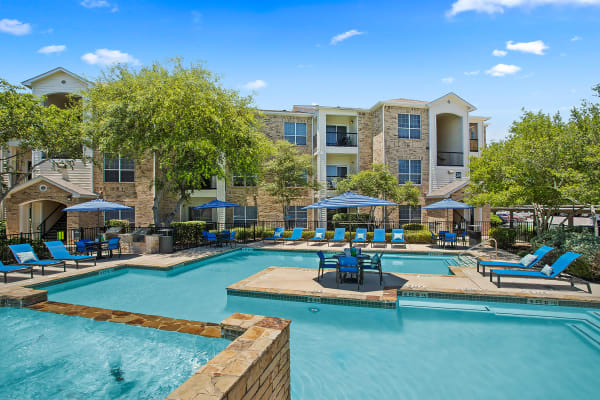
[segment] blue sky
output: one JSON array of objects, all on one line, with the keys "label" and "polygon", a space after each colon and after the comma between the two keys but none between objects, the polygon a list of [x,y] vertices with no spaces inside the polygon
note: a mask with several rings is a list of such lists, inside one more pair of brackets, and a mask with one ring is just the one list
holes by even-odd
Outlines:
[{"label": "blue sky", "polygon": [[242,94],[254,93],[257,106],[270,109],[290,109],[293,104],[317,104],[335,106],[369,107],[381,100],[398,97],[432,100],[452,90],[479,108],[474,114],[493,117],[488,132],[488,139],[501,139],[522,108],[566,113],[582,99],[591,97],[591,87],[600,82],[600,0],[465,0],[431,1],[296,1],[291,6],[272,1],[140,1],[87,0],[24,1],[0,1],[0,76],[15,84],[59,65],[93,80],[107,63],[121,61],[141,65],[182,55],[187,61],[203,61],[206,67],[220,74],[226,86],[240,90]]}]

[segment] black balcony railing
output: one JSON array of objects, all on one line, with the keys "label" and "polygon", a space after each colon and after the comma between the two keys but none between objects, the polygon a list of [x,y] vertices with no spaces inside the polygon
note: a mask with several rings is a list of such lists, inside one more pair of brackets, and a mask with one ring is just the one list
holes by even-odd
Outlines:
[{"label": "black balcony railing", "polygon": [[437,166],[464,166],[463,156],[463,152],[437,152]]},{"label": "black balcony railing", "polygon": [[357,133],[327,133],[326,136],[327,141],[326,146],[348,147],[357,147]]}]

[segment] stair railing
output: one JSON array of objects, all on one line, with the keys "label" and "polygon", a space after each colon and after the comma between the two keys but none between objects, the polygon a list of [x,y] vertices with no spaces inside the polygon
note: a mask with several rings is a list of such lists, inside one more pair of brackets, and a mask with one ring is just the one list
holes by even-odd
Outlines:
[{"label": "stair railing", "polygon": [[40,239],[44,239],[47,232],[46,231],[46,223],[49,218],[55,214],[58,210],[62,210],[63,206],[64,205],[60,204],[38,225],[37,229],[40,233]]}]

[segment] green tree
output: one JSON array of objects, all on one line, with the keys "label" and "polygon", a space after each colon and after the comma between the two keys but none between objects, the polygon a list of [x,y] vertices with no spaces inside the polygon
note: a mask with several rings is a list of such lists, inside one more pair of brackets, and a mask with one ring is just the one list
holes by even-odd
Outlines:
[{"label": "green tree", "polygon": [[[24,87],[13,85],[0,78],[0,147],[5,148],[11,140],[16,140],[18,144],[16,151],[0,160],[2,164],[1,179],[0,201],[2,201],[13,187],[25,181],[31,171],[44,162],[54,162],[53,157],[66,158],[65,164],[72,167],[74,159],[86,160],[84,146],[89,143],[85,140],[81,130],[81,109],[78,98],[73,98],[68,108],[62,109],[53,105],[44,106],[44,98],[26,92]],[[18,161],[33,150],[43,151],[46,155],[45,159],[31,166],[29,170],[19,168]]]},{"label": "green tree", "polygon": [[[138,162],[153,157],[156,167],[153,212],[155,224],[170,224],[192,191],[200,189],[206,180],[213,176],[226,177],[226,171],[243,171],[251,176],[260,170],[271,144],[260,130],[260,122],[251,97],[241,97],[237,91],[226,89],[220,83],[218,77],[198,64],[183,65],[181,59],[174,59],[167,65],[155,64],[135,70],[123,65],[115,66],[104,72],[93,89],[86,94],[86,131],[93,140],[97,150],[104,153],[119,153]],[[175,205],[162,221],[159,213],[159,204],[168,199],[176,199]]]},{"label": "green tree", "polygon": [[[418,204],[420,195],[419,189],[411,182],[407,182],[403,185],[399,185],[398,181],[395,175],[390,172],[386,164],[374,164],[370,170],[364,170],[354,175],[338,181],[336,186],[339,194],[349,191],[356,192],[363,195],[380,198],[401,204],[405,204],[414,206]],[[384,217],[386,221],[394,207],[386,207],[387,211]],[[371,207],[369,215],[371,222],[373,220],[375,207]]]},{"label": "green tree", "polygon": [[301,196],[304,191],[309,188],[315,190],[319,190],[320,184],[313,179],[313,173],[312,158],[310,154],[301,154],[298,150],[297,146],[284,140],[275,142],[273,155],[266,163],[264,169],[264,178],[262,184],[263,188],[267,194],[277,199],[282,207],[284,217],[287,209],[293,200]]}]

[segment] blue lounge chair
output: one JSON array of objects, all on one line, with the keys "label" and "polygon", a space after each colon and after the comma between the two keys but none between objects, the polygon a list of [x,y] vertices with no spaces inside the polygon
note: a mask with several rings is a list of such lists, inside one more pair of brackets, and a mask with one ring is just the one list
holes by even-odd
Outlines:
[{"label": "blue lounge chair", "polygon": [[[380,283],[381,286],[383,284],[383,280],[381,260],[384,254],[382,253],[373,255],[370,259],[361,262],[361,275],[362,275],[364,274],[364,270],[373,270],[378,271],[379,275]],[[360,280],[363,280],[362,276]]]},{"label": "blue lounge chair", "polygon": [[349,274],[356,276],[358,286],[358,290],[360,290],[360,271],[361,269],[359,265],[356,257],[341,256],[338,259],[336,271],[336,283],[338,288],[341,281],[342,284],[345,276]]},{"label": "blue lounge chair", "polygon": [[114,237],[110,239],[109,240],[107,246],[104,250],[110,251],[109,252],[111,259],[113,256],[113,251],[118,249],[119,253],[119,259],[121,255],[120,237]]},{"label": "blue lounge chair", "polygon": [[44,242],[50,253],[53,259],[57,260],[68,261],[74,261],[77,269],[79,265],[79,262],[86,261],[93,261],[94,265],[96,265],[96,256],[83,256],[71,255],[65,247],[61,241],[51,241],[49,242]]},{"label": "blue lounge chair", "polygon": [[337,271],[337,258],[333,257],[325,257],[324,253],[322,251],[318,251],[317,254],[319,257],[319,263],[317,280],[320,281],[320,279],[323,275],[323,270],[326,269],[336,269]]},{"label": "blue lounge chair", "polygon": [[282,240],[283,236],[284,228],[282,227],[276,227],[274,231],[274,232],[273,236],[267,238],[263,238],[263,241],[268,240],[272,240],[276,242],[278,240]]},{"label": "blue lounge chair", "polygon": [[334,232],[334,236],[333,238],[328,240],[328,248],[330,244],[331,243],[341,243],[345,242],[345,228],[336,228]]},{"label": "blue lounge chair", "polygon": [[511,262],[496,260],[477,260],[477,271],[480,272],[480,265],[482,268],[482,274],[485,275],[485,271],[486,267],[509,268],[519,268],[528,269],[533,267],[546,255],[554,249],[549,246],[542,246],[533,253],[525,256],[518,262]]},{"label": "blue lounge chair", "polygon": [[386,236],[385,233],[385,229],[375,229],[374,232],[374,236],[372,241],[371,242],[371,246],[372,248],[374,244],[385,244],[383,245],[387,246]]},{"label": "blue lounge chair", "polygon": [[41,267],[42,271],[42,275],[45,275],[45,270],[43,269],[47,266],[57,266],[62,264],[64,271],[66,271],[66,264],[64,261],[56,260],[41,260],[38,258],[30,244],[19,244],[15,245],[8,245],[14,257],[19,265],[33,266],[37,266]]},{"label": "blue lounge chair", "polygon": [[355,232],[355,237],[350,241],[353,243],[367,243],[367,229],[363,228],[357,228]]},{"label": "blue lounge chair", "polygon": [[0,260],[0,272],[3,273],[4,277],[4,283],[7,283],[7,274],[13,272],[28,270],[31,274],[31,278],[33,278],[33,267],[31,266],[25,266],[21,265],[17,266],[5,266]]},{"label": "blue lounge chair", "polygon": [[325,239],[326,229],[324,228],[316,228],[315,230],[315,234],[313,238],[308,239],[308,242],[320,242],[327,241],[326,237]]},{"label": "blue lounge chair", "polygon": [[[582,254],[571,252],[567,252],[558,258],[550,267],[546,266],[540,271],[510,270],[498,270],[494,269],[490,270],[490,282],[493,282],[493,275],[497,275],[497,287],[500,288],[501,284],[500,279],[502,276],[506,277],[529,278],[555,279],[572,263]],[[586,285],[589,293],[591,293],[591,287],[589,282],[583,280],[569,275],[571,286],[574,286],[574,282],[581,282]],[[546,267],[550,270],[545,271]]]},{"label": "blue lounge chair", "polygon": [[406,244],[404,236],[404,230],[402,229],[393,229],[392,232],[392,236],[391,245],[398,244]]},{"label": "blue lounge chair", "polygon": [[305,228],[298,227],[296,228],[294,228],[292,234],[289,238],[284,238],[284,243],[287,242],[293,242],[302,240],[302,236],[303,230]]}]

